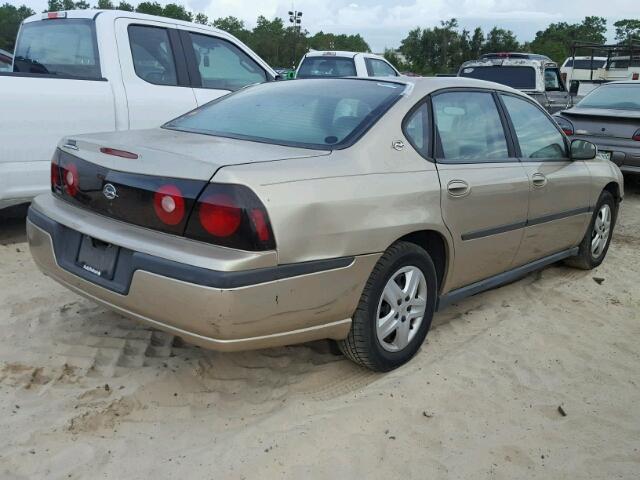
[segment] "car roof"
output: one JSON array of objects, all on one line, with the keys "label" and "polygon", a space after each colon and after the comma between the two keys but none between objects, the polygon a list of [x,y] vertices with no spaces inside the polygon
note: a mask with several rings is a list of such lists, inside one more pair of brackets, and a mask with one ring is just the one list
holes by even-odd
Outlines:
[{"label": "car roof", "polygon": [[353,58],[357,55],[363,55],[368,57],[377,58],[384,58],[379,55],[374,54],[366,52],[343,51],[335,50],[314,50],[306,53],[305,56],[308,57],[321,57],[325,56],[338,57],[349,57]]},{"label": "car roof", "polygon": [[[228,33],[214,27],[175,19],[122,10],[115,10],[85,9],[83,10],[70,10],[66,11],[66,18],[71,19],[95,19],[98,15],[114,19],[123,17],[142,20],[155,21],[160,21],[173,24],[185,26],[196,27],[200,29],[205,29],[217,33],[222,33],[228,35]],[[56,21],[54,20],[47,20],[47,12],[33,15],[25,19],[23,23],[27,23],[46,20],[49,21]]]}]

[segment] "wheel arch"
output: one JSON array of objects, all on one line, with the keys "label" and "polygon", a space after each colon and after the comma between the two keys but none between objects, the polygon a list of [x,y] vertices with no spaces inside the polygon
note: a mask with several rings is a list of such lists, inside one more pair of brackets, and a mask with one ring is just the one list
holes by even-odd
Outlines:
[{"label": "wheel arch", "polygon": [[611,193],[617,205],[622,201],[621,195],[621,191],[620,186],[617,182],[612,181],[607,184],[603,189],[603,191],[607,191]]},{"label": "wheel arch", "polygon": [[408,233],[396,241],[403,241],[412,243],[420,247],[429,253],[434,263],[438,282],[438,289],[441,294],[445,279],[450,268],[450,262],[452,258],[452,247],[449,242],[443,234],[436,230],[425,229]]}]

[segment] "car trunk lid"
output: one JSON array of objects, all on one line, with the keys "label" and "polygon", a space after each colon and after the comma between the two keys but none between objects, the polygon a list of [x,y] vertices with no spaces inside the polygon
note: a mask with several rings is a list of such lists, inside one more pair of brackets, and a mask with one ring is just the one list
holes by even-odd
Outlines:
[{"label": "car trunk lid", "polygon": [[612,137],[630,140],[640,127],[640,112],[628,110],[603,109],[593,108],[574,108],[562,112],[562,115],[570,119],[573,124],[576,135],[587,135]]}]

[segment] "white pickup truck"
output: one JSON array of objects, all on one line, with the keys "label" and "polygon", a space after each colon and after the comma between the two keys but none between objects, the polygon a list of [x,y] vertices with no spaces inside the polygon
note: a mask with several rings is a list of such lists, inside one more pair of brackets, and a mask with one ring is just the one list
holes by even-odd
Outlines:
[{"label": "white pickup truck", "polygon": [[264,61],[236,38],[220,30],[202,25],[118,10],[80,10],[48,13],[27,18],[20,28],[15,49],[12,72],[0,72],[0,208],[24,202],[49,189],[50,159],[60,138],[72,134],[157,127],[175,117],[214,99],[250,84],[276,80],[277,75]]}]

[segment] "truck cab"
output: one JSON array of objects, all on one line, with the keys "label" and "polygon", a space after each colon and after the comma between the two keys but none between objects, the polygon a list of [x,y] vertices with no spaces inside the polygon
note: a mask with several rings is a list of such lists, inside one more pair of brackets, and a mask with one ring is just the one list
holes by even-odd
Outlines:
[{"label": "truck cab", "polygon": [[527,94],[543,106],[550,114],[565,109],[571,105],[571,98],[562,79],[558,65],[547,57],[542,55],[521,53],[511,54],[487,54],[482,58],[465,62],[461,65],[458,76],[491,81],[512,87]]},{"label": "truck cab", "polygon": [[0,208],[24,202],[49,189],[50,159],[60,138],[68,135],[104,131],[153,128],[210,101],[251,84],[276,80],[276,74],[262,59],[232,35],[211,27],[172,19],[116,10],[78,10],[34,15],[23,22],[18,35],[11,72],[0,72],[0,89],[3,93],[3,114],[0,118]]}]

